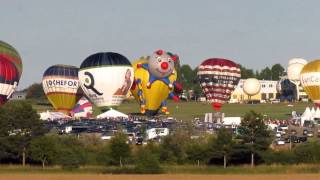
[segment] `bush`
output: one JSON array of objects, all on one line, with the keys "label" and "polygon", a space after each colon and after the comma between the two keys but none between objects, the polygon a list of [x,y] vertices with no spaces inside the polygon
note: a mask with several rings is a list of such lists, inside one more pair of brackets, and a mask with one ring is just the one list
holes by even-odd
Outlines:
[{"label": "bush", "polygon": [[264,163],[268,165],[273,164],[280,164],[284,165],[289,164],[293,164],[297,163],[297,161],[295,155],[292,151],[282,151],[278,152],[272,151],[267,151],[261,154]]},{"label": "bush", "polygon": [[150,150],[146,148],[143,148],[139,150],[136,156],[136,160],[135,173],[144,174],[157,174],[162,173],[162,169],[161,169],[159,161],[156,155],[153,154]]}]

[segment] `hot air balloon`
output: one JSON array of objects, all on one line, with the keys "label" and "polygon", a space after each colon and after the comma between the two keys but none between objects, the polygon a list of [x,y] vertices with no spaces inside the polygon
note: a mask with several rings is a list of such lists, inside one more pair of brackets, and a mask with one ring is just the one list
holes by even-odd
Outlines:
[{"label": "hot air balloon", "polygon": [[92,116],[93,112],[92,105],[93,104],[86,99],[88,98],[82,97],[73,108],[71,112],[70,113],[73,117],[78,118],[87,118],[91,116]]},{"label": "hot air balloon", "polygon": [[171,97],[174,101],[178,101],[179,97],[174,94],[174,89],[181,90],[182,88],[181,84],[176,82],[177,74],[174,65],[178,58],[178,56],[168,52],[162,50],[158,50],[151,55],[147,57],[143,57],[133,63],[135,80],[134,84],[132,87],[131,91],[135,98],[140,104],[140,112],[149,116],[153,116],[157,114],[161,107],[162,114],[169,114],[167,107],[167,99]]},{"label": "hot air balloon", "polygon": [[2,41],[0,41],[0,105],[3,105],[10,97],[15,90],[19,82],[22,72],[22,63],[21,58],[17,51],[10,45]]},{"label": "hot air balloon", "polygon": [[80,66],[79,75],[80,84],[86,96],[97,106],[103,109],[112,107],[113,106],[119,106],[125,98],[133,82],[133,69],[131,64],[129,60],[124,56],[120,54],[112,52],[106,52],[104,53],[98,53],[91,55],[84,60]]},{"label": "hot air balloon", "polygon": [[288,79],[294,84],[296,88],[295,91],[296,96],[295,96],[297,100],[300,98],[299,88],[300,82],[300,73],[303,68],[307,62],[306,60],[299,58],[294,58],[290,60],[288,65],[287,72]]},{"label": "hot air balloon", "polygon": [[303,87],[306,93],[313,102],[319,107],[320,105],[320,60],[314,60],[314,61],[307,63],[303,68],[300,73],[300,80]]},{"label": "hot air balloon", "polygon": [[15,48],[14,48],[10,45],[2,41],[0,41],[0,57],[1,59],[5,59],[9,61],[14,64],[14,65],[18,71],[20,77],[22,73],[22,62],[21,58],[19,54],[16,50]]},{"label": "hot air balloon", "polygon": [[76,103],[80,96],[79,91],[78,68],[74,66],[64,65],[55,65],[48,68],[44,73],[42,83],[43,89],[48,99],[55,109],[64,113],[68,115]]},{"label": "hot air balloon", "polygon": [[243,89],[246,94],[250,96],[253,96],[259,93],[261,89],[261,86],[259,80],[258,80],[254,78],[249,78],[246,80],[245,81],[243,85]]},{"label": "hot air balloon", "polygon": [[241,76],[240,69],[239,65],[230,60],[218,58],[211,58],[213,59],[208,59],[201,63],[198,69],[198,73],[197,73],[201,88],[206,97],[208,102],[210,102],[215,110],[220,111],[221,107],[224,103],[230,99],[230,96],[239,82]]}]

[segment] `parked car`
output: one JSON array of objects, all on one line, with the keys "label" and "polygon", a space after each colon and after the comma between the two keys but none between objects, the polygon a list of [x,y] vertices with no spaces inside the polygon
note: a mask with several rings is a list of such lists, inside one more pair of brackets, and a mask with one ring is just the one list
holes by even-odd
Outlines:
[{"label": "parked car", "polygon": [[307,135],[308,134],[308,130],[306,129],[303,130],[303,135]]},{"label": "parked car", "polygon": [[285,140],[283,139],[278,139],[277,141],[276,139],[276,144],[279,145],[285,145]]},{"label": "parked car", "polygon": [[280,103],[280,99],[273,99],[269,101],[272,103],[270,104],[275,104]]},{"label": "parked car", "polygon": [[298,137],[300,142],[306,142],[307,141],[307,137],[305,136],[300,136],[302,137]]},{"label": "parked car", "polygon": [[308,131],[307,136],[309,137],[313,137],[314,133],[313,135],[313,131]]}]

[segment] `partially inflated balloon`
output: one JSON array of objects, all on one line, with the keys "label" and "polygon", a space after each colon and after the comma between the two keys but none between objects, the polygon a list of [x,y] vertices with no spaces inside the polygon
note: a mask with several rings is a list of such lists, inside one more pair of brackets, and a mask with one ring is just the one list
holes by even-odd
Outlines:
[{"label": "partially inflated balloon", "polygon": [[69,114],[70,110],[73,108],[80,96],[79,91],[78,68],[74,66],[62,65],[55,65],[48,68],[45,72],[43,76],[42,86],[45,93],[50,102],[56,110]]},{"label": "partially inflated balloon", "polygon": [[300,80],[303,87],[309,98],[313,100],[313,102],[317,104],[319,107],[320,103],[320,60],[315,60],[311,62],[310,62],[304,66],[300,73]]},{"label": "partially inflated balloon", "polygon": [[102,108],[106,108],[114,106],[119,106],[122,102],[126,96],[132,84],[133,80],[133,69],[130,62],[127,58],[120,54],[111,52],[104,53],[97,53],[90,56],[85,59],[82,63],[80,67],[79,76],[80,83],[83,91],[90,100],[97,106]]},{"label": "partially inflated balloon", "polygon": [[22,73],[22,62],[21,58],[19,54],[16,50],[15,48],[8,44],[2,41],[0,41],[0,58],[3,59],[7,60],[13,63],[17,70],[18,70],[19,76],[20,77]]},{"label": "partially inflated balloon", "polygon": [[206,95],[207,101],[211,103],[214,109],[219,111],[224,103],[230,99],[230,95],[234,90],[238,83],[241,77],[239,65],[230,60],[217,58],[211,58],[213,59],[208,59],[201,63],[199,67],[198,66],[198,71],[197,75],[204,94]]}]

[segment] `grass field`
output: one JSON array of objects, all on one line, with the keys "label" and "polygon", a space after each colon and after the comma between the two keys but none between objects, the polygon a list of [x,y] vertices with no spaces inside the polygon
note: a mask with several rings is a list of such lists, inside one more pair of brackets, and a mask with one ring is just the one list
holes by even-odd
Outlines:
[{"label": "grass field", "polygon": [[0,180],[151,180],[149,179],[156,180],[320,180],[320,175],[316,174],[301,174],[279,175],[270,175],[266,174],[258,175],[186,175],[182,174],[178,175],[94,175],[62,174],[15,174],[11,175],[7,174],[2,174],[4,175],[0,175]]},{"label": "grass field", "polygon": [[[291,106],[287,103],[271,104],[267,104],[225,104],[222,108],[221,112],[224,112],[226,117],[239,116],[243,116],[245,112],[252,110],[256,111],[261,113],[267,117],[279,119],[286,119],[290,117],[292,111],[296,111],[302,114],[307,106],[311,107],[314,104],[310,103],[296,103],[290,104]],[[170,112],[170,116],[176,117],[179,120],[188,120],[193,119],[196,117],[204,117],[204,114],[210,112],[214,112],[214,111],[209,104],[198,102],[178,102],[180,103],[169,102],[168,107]],[[139,105],[134,101],[128,101],[130,102],[125,102],[120,105],[117,109],[125,113],[139,113]],[[34,105],[33,107],[37,110],[41,112],[47,110],[47,109],[52,110],[52,107],[48,106],[44,106]],[[102,112],[98,108],[94,108],[95,116]]]},{"label": "grass field", "polygon": [[[291,111],[295,111],[303,113],[307,106],[311,107],[314,104],[308,103],[296,103],[290,104],[294,106],[288,106],[288,103],[280,103],[278,104],[225,104],[222,108],[221,112],[224,112],[226,117],[239,116],[243,116],[245,112],[252,110],[259,112],[266,116],[271,118],[286,119],[291,116]],[[196,117],[204,117],[204,114],[210,112],[214,112],[210,105],[205,103],[195,102],[178,102],[180,103],[169,102],[168,106],[171,116],[175,117],[180,120],[188,119],[192,119]],[[133,102],[128,103],[124,103],[117,109],[126,113],[138,112],[139,108],[138,104]]]}]

